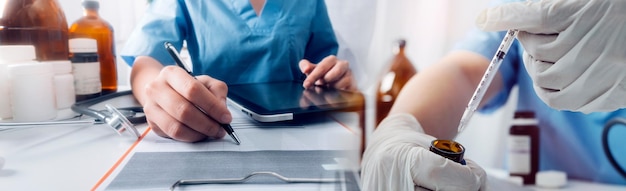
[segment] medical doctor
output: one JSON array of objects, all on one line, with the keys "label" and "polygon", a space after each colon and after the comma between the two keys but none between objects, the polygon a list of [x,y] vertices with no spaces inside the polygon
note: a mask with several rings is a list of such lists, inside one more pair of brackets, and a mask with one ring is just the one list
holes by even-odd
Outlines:
[{"label": "medical doctor", "polygon": [[[476,20],[480,29],[491,31],[520,29],[519,42],[511,47],[481,106],[481,111],[487,113],[504,105],[514,85],[519,87],[517,110],[529,110],[535,112],[539,122],[541,138],[540,143],[540,170],[557,170],[566,172],[568,178],[605,183],[626,185],[626,176],[622,177],[609,163],[603,152],[600,135],[604,124],[616,117],[626,117],[626,100],[626,0],[543,0],[532,2],[519,2],[499,1],[499,6],[484,10]],[[503,37],[504,32],[484,32],[475,30],[451,52],[437,63],[415,76],[403,89],[389,115],[376,129],[366,149],[362,163],[362,181],[364,190],[412,190],[417,186],[435,190],[481,190],[485,188],[486,176],[484,170],[471,160],[467,160],[467,165],[461,165],[434,154],[427,149],[433,139],[455,139],[458,123],[470,98]],[[626,152],[613,148],[613,153],[622,166],[626,165]],[[614,140],[613,145],[626,145],[626,139]]]},{"label": "medical doctor", "polygon": [[[226,133],[217,123],[230,123],[232,118],[226,106],[227,85],[257,82],[286,81],[303,81],[303,86],[324,85],[342,89],[355,89],[356,87],[348,62],[335,58],[338,46],[327,12],[324,0],[295,1],[291,0],[216,0],[206,1],[154,0],[149,6],[139,26],[132,34],[122,54],[124,60],[132,66],[131,83],[134,95],[144,107],[149,126],[159,135],[186,142],[201,141],[208,137],[221,138]],[[180,49],[184,41],[186,41],[193,65],[193,73],[196,79],[190,76],[181,68],[174,66],[174,62],[163,46],[164,42],[170,42]],[[192,105],[197,105],[209,114],[206,116]]]}]

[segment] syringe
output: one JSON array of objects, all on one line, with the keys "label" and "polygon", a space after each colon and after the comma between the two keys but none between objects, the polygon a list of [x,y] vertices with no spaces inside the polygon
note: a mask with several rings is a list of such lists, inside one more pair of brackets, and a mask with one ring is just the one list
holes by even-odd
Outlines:
[{"label": "syringe", "polygon": [[492,59],[482,78],[469,102],[463,114],[458,127],[458,133],[462,132],[473,115],[484,96],[487,90],[498,70],[505,56],[517,35],[519,30],[508,30],[505,35],[498,49]]}]

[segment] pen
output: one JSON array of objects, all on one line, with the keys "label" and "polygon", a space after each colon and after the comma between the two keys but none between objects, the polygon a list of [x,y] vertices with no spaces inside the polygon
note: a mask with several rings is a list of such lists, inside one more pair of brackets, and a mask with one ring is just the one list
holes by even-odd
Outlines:
[{"label": "pen", "polygon": [[[164,45],[170,55],[174,60],[178,66],[184,69],[187,73],[193,77],[192,73],[191,72],[184,64],[177,51],[171,43],[165,41]],[[240,145],[240,141],[237,136],[232,127],[230,124],[220,124],[220,125],[229,135],[236,143],[238,145]],[[193,105],[203,113],[208,116],[206,112],[196,105]]]}]

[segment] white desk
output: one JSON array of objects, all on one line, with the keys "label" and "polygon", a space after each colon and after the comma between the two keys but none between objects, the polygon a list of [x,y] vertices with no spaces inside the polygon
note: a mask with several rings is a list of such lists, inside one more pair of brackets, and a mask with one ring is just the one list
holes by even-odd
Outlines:
[{"label": "white desk", "polygon": [[[0,131],[0,155],[6,159],[5,167],[0,171],[0,190],[90,190],[131,146],[135,140],[127,136],[123,138],[104,125],[95,125],[93,126],[65,126],[18,129]],[[597,184],[570,180],[570,184],[562,190],[625,190],[626,187],[621,186]],[[533,187],[518,188],[514,187],[497,178],[489,178],[492,190],[515,190],[538,189]],[[358,123],[352,120],[345,120],[355,116],[348,115],[336,118],[352,127],[356,127]],[[491,177],[502,177],[502,171],[488,171]],[[146,129],[146,125],[139,125],[138,130],[143,133]]]},{"label": "white desk", "polygon": [[[6,161],[4,168],[0,172],[0,190],[90,190],[104,173],[118,160],[134,141],[128,137],[121,137],[104,125],[72,127],[67,126],[40,128],[21,129],[0,131],[0,156],[4,157]],[[139,127],[140,132],[146,127]]]},{"label": "white desk", "polygon": [[[129,136],[120,136],[104,124],[89,126],[63,126],[28,128],[5,130],[0,130],[0,156],[4,157],[6,161],[3,169],[0,170],[0,190],[91,190],[109,170],[128,150],[137,141]],[[357,127],[359,121],[353,120],[356,114],[351,113],[337,114],[334,118],[351,127]],[[134,102],[130,102],[117,98],[107,103],[113,103],[114,106],[124,106],[133,105]],[[146,130],[147,124],[136,126],[141,134]],[[93,107],[102,107],[102,103]],[[357,128],[353,129],[358,132]]]}]

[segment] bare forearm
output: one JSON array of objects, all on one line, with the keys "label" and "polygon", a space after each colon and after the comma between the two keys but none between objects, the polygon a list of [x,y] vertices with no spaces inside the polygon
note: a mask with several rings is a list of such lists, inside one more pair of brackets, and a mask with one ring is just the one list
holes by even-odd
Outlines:
[{"label": "bare forearm", "polygon": [[160,62],[150,57],[144,56],[139,56],[135,61],[132,68],[131,75],[131,84],[133,93],[136,99],[143,105],[144,105],[146,99],[145,86],[150,82],[154,80],[159,74],[163,66]]},{"label": "bare forearm", "polygon": [[[488,60],[481,56],[470,52],[455,52],[443,58],[440,62],[435,64],[420,72],[410,80],[401,92],[389,114],[396,113],[410,113],[416,117],[424,129],[427,134],[434,136],[440,139],[451,139],[456,136],[458,123],[468,102],[488,65]],[[495,93],[495,89],[499,89],[502,86],[501,77],[497,75],[491,85],[484,100],[486,100]]]}]

